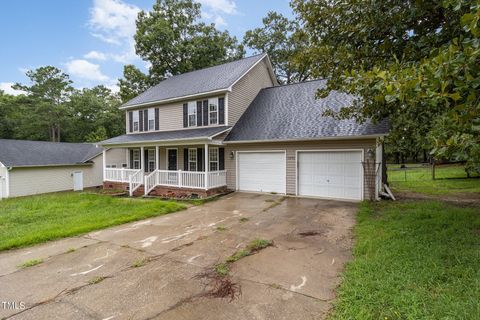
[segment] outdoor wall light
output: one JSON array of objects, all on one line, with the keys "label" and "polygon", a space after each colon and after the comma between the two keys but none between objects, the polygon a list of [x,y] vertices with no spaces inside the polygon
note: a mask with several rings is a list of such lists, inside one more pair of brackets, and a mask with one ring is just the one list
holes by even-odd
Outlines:
[{"label": "outdoor wall light", "polygon": [[374,151],[372,149],[368,149],[367,152],[367,158],[369,159],[373,159],[374,155]]},{"label": "outdoor wall light", "polygon": [[231,151],[229,157],[232,161],[233,160],[235,156],[234,153],[234,151]]}]

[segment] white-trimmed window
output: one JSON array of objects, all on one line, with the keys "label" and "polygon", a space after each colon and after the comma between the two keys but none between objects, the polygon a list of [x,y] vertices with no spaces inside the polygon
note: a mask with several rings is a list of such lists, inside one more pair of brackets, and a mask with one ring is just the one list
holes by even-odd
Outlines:
[{"label": "white-trimmed window", "polygon": [[106,168],[117,168],[117,165],[115,164],[108,164],[107,163]]},{"label": "white-trimmed window", "polygon": [[140,169],[140,150],[136,149],[135,149],[131,152],[133,152],[133,169]]},{"label": "white-trimmed window", "polygon": [[219,169],[219,149],[217,148],[209,148],[209,170],[212,171],[218,171]]},{"label": "white-trimmed window", "polygon": [[196,102],[189,102],[188,105],[188,125],[189,127],[196,126],[197,124],[197,109]]},{"label": "white-trimmed window", "polygon": [[208,99],[209,107],[209,124],[212,125],[218,124],[218,98]]},{"label": "white-trimmed window", "polygon": [[134,132],[138,132],[139,130],[139,111],[133,111],[133,130]]},{"label": "white-trimmed window", "polygon": [[128,168],[127,163],[122,163],[122,168],[127,168],[127,166]]},{"label": "white-trimmed window", "polygon": [[195,148],[192,148],[188,149],[188,171],[197,171],[197,149]]},{"label": "white-trimmed window", "polygon": [[148,148],[147,155],[148,172],[152,172],[155,171],[155,150],[153,149],[149,149]]},{"label": "white-trimmed window", "polygon": [[155,129],[155,109],[153,108],[149,108],[148,111],[148,131],[154,131]]}]

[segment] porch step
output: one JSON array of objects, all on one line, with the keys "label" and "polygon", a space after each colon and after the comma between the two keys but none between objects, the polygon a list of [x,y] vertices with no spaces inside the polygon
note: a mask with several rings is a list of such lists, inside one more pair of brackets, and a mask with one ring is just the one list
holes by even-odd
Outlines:
[{"label": "porch step", "polygon": [[133,193],[133,196],[138,197],[144,196],[145,188],[144,190],[144,185],[139,186]]}]

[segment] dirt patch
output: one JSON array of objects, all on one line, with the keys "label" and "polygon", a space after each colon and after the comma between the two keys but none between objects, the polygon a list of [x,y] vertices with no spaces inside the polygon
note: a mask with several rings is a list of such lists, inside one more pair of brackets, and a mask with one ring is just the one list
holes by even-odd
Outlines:
[{"label": "dirt patch", "polygon": [[305,232],[301,232],[297,234],[301,236],[302,237],[306,237],[320,235],[321,233],[317,231],[307,231]]},{"label": "dirt patch", "polygon": [[480,195],[476,193],[460,193],[453,195],[428,195],[402,190],[394,190],[394,194],[397,200],[437,200],[457,205],[464,206],[480,206]]}]

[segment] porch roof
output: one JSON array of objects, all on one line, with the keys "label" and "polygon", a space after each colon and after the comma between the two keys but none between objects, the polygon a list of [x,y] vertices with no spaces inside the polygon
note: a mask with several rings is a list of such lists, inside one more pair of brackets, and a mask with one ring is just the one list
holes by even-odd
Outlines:
[{"label": "porch roof", "polygon": [[166,131],[146,133],[131,134],[127,134],[99,142],[98,145],[103,146],[148,143],[148,142],[165,143],[177,141],[186,141],[207,139],[211,139],[217,135],[230,129],[230,126],[222,126],[218,127],[208,127],[196,129],[187,129],[171,131]]}]

